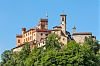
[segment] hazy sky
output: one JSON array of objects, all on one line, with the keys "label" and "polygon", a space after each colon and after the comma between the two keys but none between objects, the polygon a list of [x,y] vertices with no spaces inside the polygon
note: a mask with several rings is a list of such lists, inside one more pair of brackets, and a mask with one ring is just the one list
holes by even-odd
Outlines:
[{"label": "hazy sky", "polygon": [[47,10],[48,14],[49,26],[49,29],[52,29],[52,27],[60,24],[60,17],[59,15],[64,11],[67,15],[67,31],[69,31],[71,32],[73,26],[76,25],[77,31],[78,32],[92,32],[94,36],[95,34],[98,40],[100,40],[100,28],[99,30],[100,22],[100,12],[99,14],[100,9],[99,9],[100,7],[99,2],[100,4],[100,0],[0,0],[0,54],[5,50],[13,48],[16,46],[16,34],[21,34],[21,29],[22,27],[26,27],[28,29],[33,27],[37,25],[40,18],[45,18],[45,14]]}]

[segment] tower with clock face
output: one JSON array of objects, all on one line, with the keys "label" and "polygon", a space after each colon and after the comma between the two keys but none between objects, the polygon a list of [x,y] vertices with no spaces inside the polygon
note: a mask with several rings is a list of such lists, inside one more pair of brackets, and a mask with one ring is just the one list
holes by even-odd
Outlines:
[{"label": "tower with clock face", "polygon": [[66,15],[65,14],[62,14],[60,15],[61,19],[61,23],[62,31],[65,35],[66,33]]}]

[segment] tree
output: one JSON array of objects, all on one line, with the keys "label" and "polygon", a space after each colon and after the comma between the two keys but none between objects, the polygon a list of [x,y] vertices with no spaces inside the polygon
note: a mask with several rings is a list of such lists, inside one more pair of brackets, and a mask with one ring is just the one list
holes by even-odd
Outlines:
[{"label": "tree", "polygon": [[29,54],[31,51],[30,52],[30,47],[29,43],[25,43],[24,47],[22,49],[19,54],[21,59],[24,60],[25,60],[25,59]]},{"label": "tree", "polygon": [[51,49],[53,50],[46,50],[44,54],[42,54],[42,56],[40,60],[41,60],[40,63],[41,66],[50,66],[51,64],[51,66],[55,64],[56,64],[56,58],[55,60],[56,52],[58,51]]},{"label": "tree", "polygon": [[91,37],[87,38],[89,37],[86,37],[84,43],[85,44],[86,44],[90,45],[91,49],[95,52],[95,54],[99,51],[100,47],[100,45],[98,41],[97,40],[93,40]]},{"label": "tree", "polygon": [[18,62],[18,66],[24,66],[26,64],[24,63],[26,59],[29,55],[31,51],[30,52],[30,47],[29,43],[25,43],[24,47],[22,49],[18,54],[17,61],[18,59],[17,64]]},{"label": "tree", "polygon": [[44,49],[42,47],[38,48],[36,48],[38,47],[34,48],[26,59],[25,64],[25,66],[39,66],[40,64],[40,58],[41,58],[43,54],[41,53],[44,53]]},{"label": "tree", "polygon": [[9,60],[11,60],[11,56],[12,54],[10,50],[6,50],[2,53],[1,58],[3,63],[5,63]]},{"label": "tree", "polygon": [[2,64],[1,66],[24,66],[24,63],[27,57],[29,56],[30,52],[30,47],[29,43],[25,43],[25,44],[20,52],[12,52],[12,49],[11,51],[9,50],[5,51],[2,55],[2,61],[3,59]]},{"label": "tree", "polygon": [[53,33],[51,34],[49,34],[46,40],[46,46],[45,44],[46,49],[57,49],[57,50],[61,48],[61,45],[59,41],[60,37],[57,35]]},{"label": "tree", "polygon": [[100,66],[100,48],[96,55],[97,59],[97,62],[98,66]]},{"label": "tree", "polygon": [[[47,37],[46,44],[44,47],[37,48],[37,47],[31,51],[30,52],[30,48],[29,43],[25,43],[25,45],[21,51],[16,53],[12,52],[13,51],[8,50],[4,52],[3,51],[2,58],[2,63],[1,61],[0,66],[100,66],[100,49],[96,51],[94,49],[95,45],[97,49],[98,45],[97,47],[97,43],[96,43],[90,39],[88,39],[83,43],[85,44],[81,45],[75,42],[76,41],[71,41],[67,44],[65,44],[61,49],[60,41],[59,43],[59,38],[58,36],[54,34],[51,34]],[[43,48],[46,47],[46,49]]]}]

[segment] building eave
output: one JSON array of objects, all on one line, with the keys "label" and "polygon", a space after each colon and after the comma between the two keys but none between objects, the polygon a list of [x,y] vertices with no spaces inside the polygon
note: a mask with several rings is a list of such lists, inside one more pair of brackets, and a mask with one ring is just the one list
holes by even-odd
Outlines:
[{"label": "building eave", "polygon": [[92,33],[90,32],[82,32],[78,33],[74,33],[71,35],[92,35]]},{"label": "building eave", "polygon": [[22,38],[22,35],[20,35],[16,34],[17,39],[18,38]]}]

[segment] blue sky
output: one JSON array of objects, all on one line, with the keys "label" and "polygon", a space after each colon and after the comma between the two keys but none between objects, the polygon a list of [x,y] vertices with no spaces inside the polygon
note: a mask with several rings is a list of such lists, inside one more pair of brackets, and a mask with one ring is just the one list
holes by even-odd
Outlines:
[{"label": "blue sky", "polygon": [[95,35],[96,35],[98,40],[100,40],[100,12],[99,14],[100,8],[99,10],[100,6],[99,4],[100,2],[99,0],[0,0],[0,54],[5,50],[13,48],[16,46],[16,34],[20,34],[21,33],[21,29],[22,27],[26,27],[28,29],[33,27],[37,25],[40,18],[45,18],[45,14],[47,10],[48,14],[49,26],[49,29],[52,29],[52,27],[60,24],[60,16],[59,16],[62,12],[63,10],[67,15],[67,31],[69,31],[71,32],[73,26],[76,25],[77,31],[80,32],[92,32],[94,36]]}]

